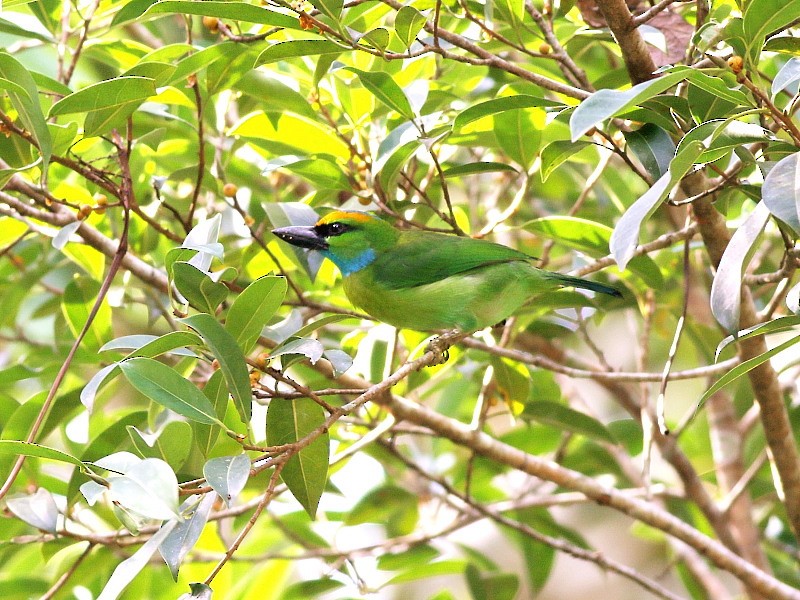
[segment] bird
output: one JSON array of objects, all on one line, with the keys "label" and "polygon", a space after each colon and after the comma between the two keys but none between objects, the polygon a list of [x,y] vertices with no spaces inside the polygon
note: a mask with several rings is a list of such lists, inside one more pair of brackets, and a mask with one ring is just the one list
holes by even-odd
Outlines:
[{"label": "bird", "polygon": [[378,216],[367,212],[335,210],[320,218],[313,226],[286,226],[271,231],[278,238],[296,247],[317,251],[336,265],[343,276],[343,289],[350,302],[373,318],[398,328],[422,331],[451,331],[472,332],[501,323],[537,295],[564,287],[580,288],[619,297],[621,293],[615,288],[592,281],[541,269],[533,265],[534,258],[512,248],[486,240],[421,230],[400,230]]}]

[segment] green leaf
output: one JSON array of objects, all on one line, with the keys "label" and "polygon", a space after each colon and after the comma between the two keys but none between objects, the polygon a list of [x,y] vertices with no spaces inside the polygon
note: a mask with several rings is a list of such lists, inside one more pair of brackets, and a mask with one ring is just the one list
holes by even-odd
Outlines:
[{"label": "green leaf", "polygon": [[406,122],[394,129],[383,139],[379,145],[375,160],[372,166],[372,175],[378,177],[384,190],[388,193],[393,193],[397,179],[403,168],[407,166],[410,159],[421,148],[418,132],[411,122]]},{"label": "green leaf", "polygon": [[377,558],[377,569],[391,571],[405,569],[410,569],[430,563],[441,555],[440,551],[429,545],[416,545],[404,551],[390,554],[383,554]]},{"label": "green leaf", "polygon": [[388,47],[391,36],[390,32],[385,27],[380,27],[372,30],[363,35],[360,40],[365,41],[374,48],[378,50],[385,51]]},{"label": "green leaf", "polygon": [[[308,445],[297,452],[287,461],[281,473],[281,477],[297,500],[305,509],[311,518],[315,517],[319,502],[327,480],[329,456],[329,435],[326,430]],[[267,414],[267,441],[270,446],[296,443],[325,423],[325,413],[322,407],[309,398],[298,398],[294,400],[286,400],[275,398],[270,402]]]},{"label": "green leaf", "polygon": [[445,575],[455,575],[464,573],[468,564],[465,560],[453,559],[451,560],[443,560],[435,562],[406,571],[394,577],[381,587],[416,581],[423,579]]},{"label": "green leaf", "polygon": [[153,555],[177,525],[178,521],[176,519],[165,522],[155,534],[151,537],[132,555],[117,565],[100,594],[97,600],[108,600],[118,598],[131,581],[148,565]]},{"label": "green leaf", "polygon": [[415,116],[408,99],[403,91],[388,73],[378,71],[370,72],[350,67],[345,67],[344,70],[352,72],[358,76],[363,86],[375,96],[379,100],[391,109],[397,112],[408,120],[413,120]]},{"label": "green leaf", "polygon": [[737,106],[751,106],[752,104],[747,95],[738,89],[733,89],[729,87],[721,77],[710,75],[701,70],[683,65],[677,65],[669,68],[667,72],[681,75],[687,79],[691,84],[700,88],[716,96],[721,99],[732,103]]},{"label": "green leaf", "polygon": [[768,322],[759,324],[728,336],[721,341],[715,352],[715,361],[718,359],[722,351],[730,344],[734,342],[739,342],[757,336],[780,332],[793,328],[800,324],[800,316],[796,315],[790,315],[777,318]]},{"label": "green leaf", "polygon": [[133,335],[116,338],[100,347],[99,352],[109,351],[132,350],[125,358],[130,358],[142,356],[151,358],[169,352],[184,356],[196,356],[194,352],[186,350],[187,346],[198,346],[202,344],[202,339],[194,333],[183,331],[172,331],[160,336],[148,335]]},{"label": "green leaf", "polygon": [[303,581],[293,584],[286,588],[280,600],[307,600],[310,598],[317,598],[335,590],[342,588],[344,583],[325,577],[327,578]]},{"label": "green leaf", "polygon": [[376,523],[385,527],[390,536],[399,536],[409,534],[413,531],[419,520],[418,498],[412,493],[390,483],[378,487],[365,494],[348,513],[343,522],[347,525],[356,525],[366,523]]},{"label": "green leaf", "polygon": [[163,429],[155,433],[144,432],[134,425],[130,425],[126,428],[132,443],[140,455],[144,458],[157,458],[167,463],[173,470],[177,471],[185,464],[191,450],[193,439],[193,432],[189,422],[175,420],[166,424]]},{"label": "green leaf", "polygon": [[542,181],[546,181],[555,169],[576,153],[588,147],[593,146],[592,142],[580,141],[575,142],[564,140],[559,140],[551,143],[544,147],[541,152],[541,173]]},{"label": "green leaf", "polygon": [[255,66],[259,66],[291,58],[300,57],[330,54],[340,54],[348,49],[328,40],[311,39],[307,40],[291,40],[278,42],[270,46],[261,53],[256,60]]},{"label": "green leaf", "polygon": [[237,497],[244,488],[250,476],[251,462],[246,453],[233,456],[227,456],[214,458],[205,463],[203,467],[203,474],[209,484],[225,503],[229,507],[230,502]]},{"label": "green leaf", "polygon": [[227,298],[228,288],[223,283],[215,281],[207,274],[188,262],[179,261],[173,264],[173,275],[175,285],[180,293],[186,298],[190,305],[202,312],[214,314],[218,306]]},{"label": "green leaf", "polygon": [[193,53],[178,61],[176,66],[165,83],[165,85],[177,85],[181,84],[190,76],[195,75],[217,61],[223,58],[230,52],[236,50],[236,45],[232,42],[224,42],[222,43],[213,45]]},{"label": "green leaf", "polygon": [[498,390],[507,401],[522,403],[527,402],[531,387],[530,377],[528,371],[524,366],[520,364],[501,357],[491,356],[491,363],[494,369],[494,377]]},{"label": "green leaf", "polygon": [[144,10],[138,14],[130,13],[125,15],[126,20],[134,19],[143,14],[147,16],[157,14],[188,14],[202,16],[214,16],[225,19],[230,19],[278,27],[293,29],[301,29],[297,18],[267,8],[242,2],[232,2],[203,0],[197,1],[165,0],[156,3],[149,7],[141,6]]},{"label": "green leaf", "polygon": [[570,128],[572,140],[576,141],[583,135],[602,121],[643,103],[686,79],[698,86],[738,105],[749,105],[749,100],[742,92],[728,88],[722,80],[688,67],[673,67],[660,77],[636,85],[625,91],[606,89],[599,90],[583,101],[570,117]]},{"label": "green leaf", "polygon": [[[0,19],[0,33],[3,33],[20,37],[39,40],[43,42],[50,43],[54,41],[53,37],[46,31],[42,32],[33,31],[29,28],[21,26],[7,19]],[[11,2],[6,1],[4,4],[5,7],[11,7],[13,0]],[[20,3],[26,3],[33,0],[23,0],[25,1]]]},{"label": "green leaf", "polygon": [[774,356],[783,351],[800,342],[800,335],[793,337],[777,346],[760,355],[741,363],[729,371],[710,387],[702,396],[698,402],[695,412],[698,412],[708,398],[728,384],[769,360]]},{"label": "green leaf", "polygon": [[497,162],[487,161],[485,162],[476,162],[459,165],[445,169],[443,172],[444,177],[459,177],[468,175],[508,171],[518,173],[517,169],[507,164]]},{"label": "green leaf", "polygon": [[125,76],[99,82],[88,86],[63,98],[52,106],[49,113],[49,117],[78,113],[86,113],[111,108],[119,108],[129,104],[138,105],[156,94],[155,84],[153,79],[135,76]]},{"label": "green leaf", "polygon": [[244,355],[235,338],[227,331],[210,315],[202,313],[182,319],[185,324],[196,331],[203,339],[219,363],[235,405],[243,423],[249,424],[252,410],[252,400],[249,376]]},{"label": "green leaf", "polygon": [[[230,396],[228,392],[222,372],[218,370],[213,373],[204,386],[202,392],[211,403],[217,418],[223,421],[226,419],[227,410]],[[219,437],[220,431],[220,427],[193,422],[192,425],[196,444],[204,457],[208,457],[212,452]]]},{"label": "green leaf", "polygon": [[737,106],[737,104],[724,99],[715,94],[695,85],[688,85],[687,98],[692,117],[699,123],[728,116]]},{"label": "green leaf", "polygon": [[755,65],[767,36],[772,32],[782,29],[800,18],[800,2],[785,2],[781,0],[748,0],[743,11],[743,31],[749,57]]},{"label": "green leaf", "polygon": [[519,94],[490,100],[476,104],[467,108],[457,115],[453,121],[452,129],[455,131],[462,128],[472,122],[485,117],[513,110],[517,110],[527,108],[552,108],[561,107],[565,106],[561,103],[535,96]]},{"label": "green leaf", "polygon": [[571,141],[576,141],[593,127],[599,125],[602,121],[652,98],[675,85],[685,77],[679,73],[672,73],[638,84],[627,90],[622,91],[609,89],[601,89],[582,101],[570,118]]},{"label": "green leaf", "polygon": [[209,401],[198,388],[179,374],[173,369],[153,359],[142,357],[136,357],[124,361],[119,364],[120,369],[131,384],[140,392],[152,400],[181,415],[199,423],[223,425],[216,416],[214,409]]},{"label": "green leaf", "polygon": [[494,122],[494,132],[499,145],[507,155],[527,170],[531,167],[536,157],[541,139],[541,130],[544,125],[544,112],[540,110],[521,109],[498,113],[493,116]]},{"label": "green leaf", "polygon": [[42,171],[46,174],[52,151],[52,142],[50,132],[40,106],[37,86],[30,72],[14,58],[5,52],[0,52],[0,77],[12,85],[14,89],[7,89],[7,93],[12,104],[19,114],[20,121],[31,134],[36,142],[42,157]]},{"label": "green leaf", "polygon": [[519,589],[519,579],[515,574],[509,573],[500,573],[482,574],[476,566],[469,565],[466,570],[466,576],[469,588],[473,598],[491,598],[494,600],[513,600]]},{"label": "green leaf", "polygon": [[343,8],[343,0],[311,0],[311,2],[320,12],[336,22],[338,22],[341,16]]},{"label": "green leaf", "polygon": [[527,403],[521,415],[522,418],[529,419],[565,430],[584,435],[590,438],[614,444],[616,441],[607,428],[595,419],[581,412],[572,409],[560,403],[545,401]]},{"label": "green leaf", "polygon": [[0,455],[20,455],[57,461],[71,464],[77,466],[80,470],[84,472],[88,470],[85,464],[77,458],[67,453],[60,450],[39,444],[13,440],[0,440]]},{"label": "green leaf", "polygon": [[[73,280],[66,286],[62,300],[62,311],[73,334],[76,338],[85,325],[99,293],[101,284],[94,280],[87,277],[80,277]],[[111,310],[104,298],[81,344],[90,351],[95,352],[112,336],[111,323]]]},{"label": "green leaf", "polygon": [[320,328],[330,324],[339,322],[352,317],[348,315],[336,314],[332,314],[310,322],[292,334],[293,337],[303,338],[309,335]]},{"label": "green leaf", "polygon": [[286,279],[282,277],[267,275],[252,282],[237,297],[232,304],[227,314],[225,325],[226,330],[233,336],[239,346],[245,354],[251,351],[263,329],[274,316],[284,299],[288,287]]},{"label": "green leaf", "polygon": [[789,88],[800,81],[800,58],[793,57],[783,65],[773,80],[771,88],[771,95],[774,97],[782,91]]},{"label": "green leaf", "polygon": [[426,22],[426,18],[414,7],[407,5],[400,8],[395,16],[394,25],[396,34],[406,47],[410,48],[414,41]]},{"label": "green leaf", "polygon": [[613,230],[609,227],[599,223],[580,218],[567,216],[547,216],[527,222],[523,227],[526,230],[560,242],[571,248],[579,250],[595,258],[607,255],[609,251],[609,243]]},{"label": "green leaf", "polygon": [[275,170],[282,168],[301,176],[311,182],[318,189],[351,190],[352,184],[336,161],[324,156],[305,157],[293,155],[283,155],[268,161],[261,173],[266,174]]}]

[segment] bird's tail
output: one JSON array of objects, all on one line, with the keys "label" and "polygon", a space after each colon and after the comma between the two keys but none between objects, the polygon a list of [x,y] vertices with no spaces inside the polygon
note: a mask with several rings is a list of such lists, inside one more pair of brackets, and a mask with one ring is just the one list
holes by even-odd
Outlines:
[{"label": "bird's tail", "polygon": [[547,273],[562,286],[569,287],[581,288],[617,297],[623,297],[620,291],[612,287],[589,280],[558,273]]}]

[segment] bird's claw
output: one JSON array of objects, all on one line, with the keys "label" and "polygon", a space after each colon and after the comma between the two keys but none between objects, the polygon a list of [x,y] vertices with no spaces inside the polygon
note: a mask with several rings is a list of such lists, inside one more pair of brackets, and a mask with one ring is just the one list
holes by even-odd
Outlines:
[{"label": "bird's claw", "polygon": [[449,348],[452,343],[445,334],[444,336],[438,336],[432,339],[426,348],[426,352],[432,352],[436,355],[434,359],[431,363],[431,366],[440,365],[445,363],[450,359]]}]

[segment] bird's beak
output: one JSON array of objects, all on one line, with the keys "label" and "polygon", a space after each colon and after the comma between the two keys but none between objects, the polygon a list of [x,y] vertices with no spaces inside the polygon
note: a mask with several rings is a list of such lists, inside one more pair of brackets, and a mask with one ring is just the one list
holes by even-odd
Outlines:
[{"label": "bird's beak", "polygon": [[284,241],[288,243],[301,248],[317,250],[324,250],[328,249],[328,244],[325,238],[318,233],[313,226],[290,226],[272,230],[272,233]]}]

